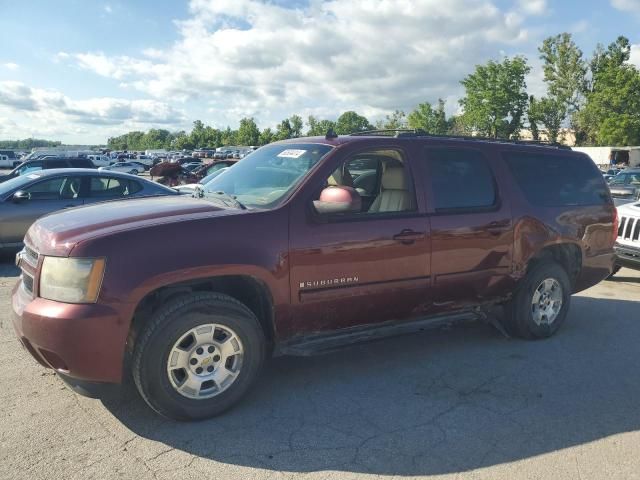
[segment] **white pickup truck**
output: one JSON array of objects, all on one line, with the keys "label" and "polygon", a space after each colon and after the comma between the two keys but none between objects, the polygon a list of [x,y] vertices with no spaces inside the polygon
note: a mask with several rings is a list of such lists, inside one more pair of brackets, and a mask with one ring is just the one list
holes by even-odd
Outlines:
[{"label": "white pickup truck", "polygon": [[616,266],[612,275],[616,273],[622,266],[640,271],[640,202],[631,202],[617,207],[619,220],[618,236],[614,247],[616,252]]},{"label": "white pickup truck", "polygon": [[14,157],[15,158],[10,158],[9,156],[4,154],[0,154],[0,169],[12,169],[16,166],[21,163],[21,161]]}]

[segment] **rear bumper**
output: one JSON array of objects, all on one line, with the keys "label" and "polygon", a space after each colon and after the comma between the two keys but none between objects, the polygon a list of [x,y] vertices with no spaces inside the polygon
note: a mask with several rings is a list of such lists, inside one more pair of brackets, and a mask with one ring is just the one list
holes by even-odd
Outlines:
[{"label": "rear bumper", "polygon": [[634,269],[640,269],[640,248],[630,247],[625,245],[617,244],[615,245],[616,259],[616,264],[626,267]]},{"label": "rear bumper", "polygon": [[23,289],[20,280],[12,292],[12,317],[14,329],[18,338],[23,345],[41,365],[55,370],[66,379],[73,379],[86,382],[119,383],[121,379],[126,337],[126,322],[122,322],[116,311],[109,306],[97,304],[87,305],[79,305],[62,303],[33,297]]},{"label": "rear bumper", "polygon": [[582,268],[576,279],[573,293],[577,293],[593,286],[610,276],[614,269],[616,255],[613,249],[606,253],[583,258]]}]

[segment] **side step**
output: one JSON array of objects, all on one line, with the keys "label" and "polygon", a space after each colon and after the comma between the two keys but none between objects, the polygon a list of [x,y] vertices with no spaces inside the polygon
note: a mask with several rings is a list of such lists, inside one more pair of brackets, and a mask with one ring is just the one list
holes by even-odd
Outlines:
[{"label": "side step", "polygon": [[415,320],[402,322],[391,321],[378,324],[359,326],[336,331],[315,333],[294,338],[279,345],[276,349],[275,355],[310,356],[332,352],[348,345],[365,343],[388,337],[412,333],[424,330],[434,329],[454,323],[480,319],[484,317],[476,311],[465,311],[448,314],[426,317]]}]

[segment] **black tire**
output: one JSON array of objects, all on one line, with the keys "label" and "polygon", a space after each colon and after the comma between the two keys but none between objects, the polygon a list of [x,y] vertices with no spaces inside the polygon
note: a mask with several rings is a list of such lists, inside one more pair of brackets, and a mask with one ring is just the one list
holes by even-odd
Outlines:
[{"label": "black tire", "polygon": [[138,171],[134,169],[135,170],[133,170],[129,173],[133,175],[138,175]]},{"label": "black tire", "polygon": [[613,277],[619,272],[622,267],[619,265],[614,265],[612,272],[607,278],[607,279],[611,279]]},{"label": "black tire", "polygon": [[[572,286],[566,271],[557,263],[550,261],[544,261],[533,266],[518,286],[512,299],[505,307],[503,323],[505,328],[511,335],[526,339],[537,339],[548,338],[555,334],[565,320],[570,304]],[[559,283],[562,289],[562,305],[556,319],[550,324],[536,324],[533,318],[532,301],[536,290],[544,280],[549,278],[554,279]]]},{"label": "black tire", "polygon": [[[162,416],[176,420],[198,420],[212,417],[220,414],[236,405],[254,383],[264,362],[266,347],[264,332],[257,318],[245,305],[226,295],[204,292],[181,296],[163,306],[145,325],[134,348],[132,364],[132,375],[137,388],[143,398],[150,407]],[[207,399],[191,399],[180,394],[171,384],[167,370],[167,360],[172,347],[185,332],[204,323],[213,323],[230,328],[237,334],[243,344],[243,353],[242,366],[237,377],[229,387],[217,395]]]}]

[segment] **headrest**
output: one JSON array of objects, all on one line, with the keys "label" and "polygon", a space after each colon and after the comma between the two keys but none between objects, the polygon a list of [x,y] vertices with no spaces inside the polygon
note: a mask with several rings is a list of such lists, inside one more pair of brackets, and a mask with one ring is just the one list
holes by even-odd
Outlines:
[{"label": "headrest", "polygon": [[386,190],[407,190],[407,183],[404,168],[400,167],[390,167],[385,170],[382,176],[382,188]]}]

